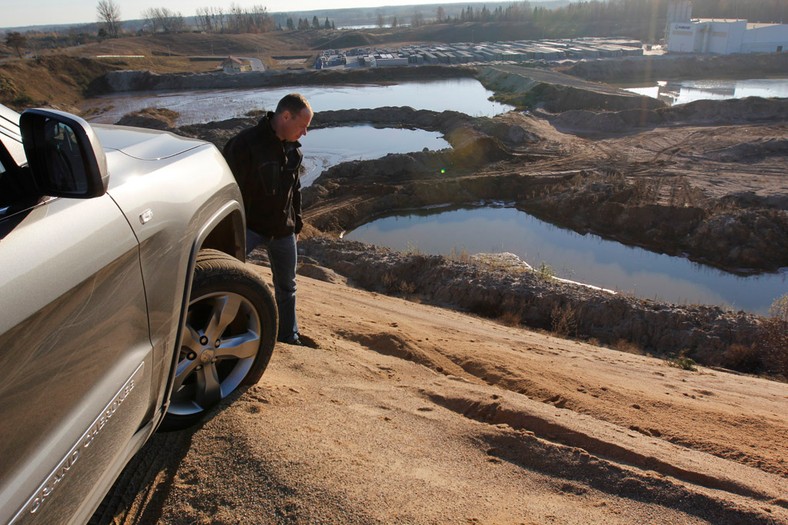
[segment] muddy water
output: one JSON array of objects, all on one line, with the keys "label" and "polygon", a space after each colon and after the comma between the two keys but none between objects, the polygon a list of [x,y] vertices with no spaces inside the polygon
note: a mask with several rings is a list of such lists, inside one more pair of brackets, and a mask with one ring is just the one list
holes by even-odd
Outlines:
[{"label": "muddy water", "polygon": [[306,172],[301,176],[302,186],[309,186],[326,169],[344,162],[356,160],[368,160],[382,157],[391,153],[406,153],[424,150],[440,150],[452,147],[439,133],[419,130],[384,128],[380,129],[367,125],[361,126],[330,128],[309,131],[301,140]]}]

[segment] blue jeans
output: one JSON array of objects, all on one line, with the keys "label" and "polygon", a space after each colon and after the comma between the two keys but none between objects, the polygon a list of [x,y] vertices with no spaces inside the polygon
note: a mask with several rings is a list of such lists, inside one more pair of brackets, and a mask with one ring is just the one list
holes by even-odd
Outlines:
[{"label": "blue jeans", "polygon": [[278,308],[279,320],[278,340],[284,342],[291,342],[298,338],[298,326],[296,316],[296,283],[297,251],[296,238],[295,234],[279,238],[262,236],[251,230],[247,230],[247,255],[257,246],[264,246],[267,250],[272,273],[276,303]]}]

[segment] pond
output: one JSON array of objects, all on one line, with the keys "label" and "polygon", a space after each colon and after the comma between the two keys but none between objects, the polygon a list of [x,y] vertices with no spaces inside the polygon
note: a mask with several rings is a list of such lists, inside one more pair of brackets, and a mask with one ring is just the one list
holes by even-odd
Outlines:
[{"label": "pond", "polygon": [[698,100],[720,100],[756,96],[766,98],[777,97],[788,98],[788,79],[749,79],[747,80],[696,80],[674,81],[662,81],[644,86],[623,86],[627,91],[659,99],[670,105],[682,104]]},{"label": "pond", "polygon": [[301,140],[306,172],[301,177],[302,187],[310,186],[322,171],[346,161],[376,159],[391,153],[406,153],[427,150],[439,150],[452,147],[439,133],[420,130],[385,128],[378,128],[368,125],[330,128],[311,130]]},{"label": "pond", "polygon": [[208,90],[176,92],[119,93],[87,100],[82,109],[88,115],[92,109],[99,112],[88,120],[92,123],[115,123],[125,114],[149,107],[166,108],[180,113],[177,126],[225,120],[246,115],[249,111],[257,109],[273,110],[278,102],[284,95],[296,91],[304,95],[316,112],[332,110],[406,106],[439,112],[447,110],[457,111],[474,117],[483,116],[491,117],[513,109],[514,107],[489,100],[493,93],[485,88],[478,80],[471,78],[453,79],[399,83],[391,85],[361,85],[343,86],[339,85],[301,86],[236,90]]},{"label": "pond", "polygon": [[548,265],[556,276],[644,298],[679,304],[709,304],[766,315],[773,301],[788,292],[788,272],[742,277],[675,257],[630,247],[589,234],[584,235],[546,223],[514,208],[486,207],[380,218],[347,233],[344,238],[387,247],[392,249],[442,255],[511,252],[534,267]]}]

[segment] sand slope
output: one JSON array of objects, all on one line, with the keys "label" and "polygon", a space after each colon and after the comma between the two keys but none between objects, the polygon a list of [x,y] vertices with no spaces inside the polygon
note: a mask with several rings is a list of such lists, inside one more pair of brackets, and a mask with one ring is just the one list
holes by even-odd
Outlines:
[{"label": "sand slope", "polygon": [[788,523],[788,419],[788,385],[706,369],[687,372],[650,357],[633,355],[518,329],[458,313],[303,277],[299,277],[299,311],[303,332],[315,341],[317,348],[278,346],[265,377],[195,431],[155,436],[127,474],[125,501],[115,512],[115,523],[485,523],[493,524]]}]

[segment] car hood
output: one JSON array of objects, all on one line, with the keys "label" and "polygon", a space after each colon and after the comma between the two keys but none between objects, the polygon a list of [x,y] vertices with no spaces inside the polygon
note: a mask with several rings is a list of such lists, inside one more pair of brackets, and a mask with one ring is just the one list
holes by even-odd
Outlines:
[{"label": "car hood", "polygon": [[153,161],[166,159],[205,145],[205,141],[181,137],[168,132],[138,128],[119,126],[99,125],[91,125],[99,138],[103,148],[107,152],[117,150],[130,157],[140,160]]}]

